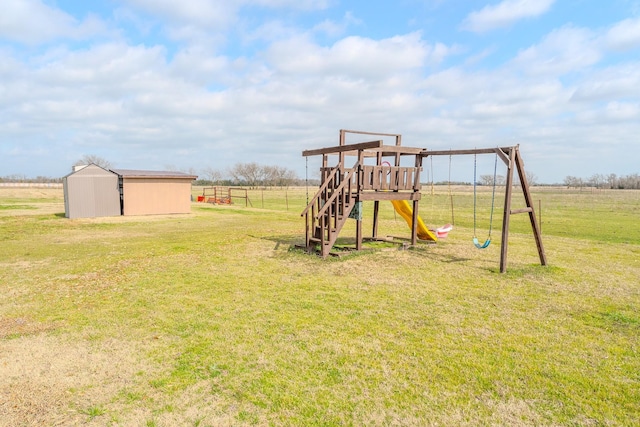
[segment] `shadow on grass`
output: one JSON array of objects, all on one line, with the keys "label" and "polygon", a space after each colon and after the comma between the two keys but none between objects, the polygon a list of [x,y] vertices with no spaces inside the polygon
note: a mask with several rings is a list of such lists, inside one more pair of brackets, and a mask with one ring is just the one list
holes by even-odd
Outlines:
[{"label": "shadow on grass", "polygon": [[248,237],[274,242],[275,244],[274,250],[278,250],[281,245],[285,245],[293,247],[297,244],[304,245],[304,240],[301,240],[299,235],[282,235],[262,236],[258,236],[249,234]]}]

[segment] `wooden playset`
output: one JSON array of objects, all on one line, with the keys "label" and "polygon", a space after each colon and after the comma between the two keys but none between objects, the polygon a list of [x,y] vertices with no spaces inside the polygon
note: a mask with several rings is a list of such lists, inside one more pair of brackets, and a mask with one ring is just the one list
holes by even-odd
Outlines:
[{"label": "wooden playset", "polygon": [[[322,161],[320,169],[321,179],[319,189],[301,214],[305,219],[305,249],[310,253],[318,252],[323,258],[330,255],[342,228],[350,217],[356,220],[355,250],[361,250],[363,241],[362,220],[362,201],[374,201],[372,239],[378,239],[378,217],[380,201],[390,201],[396,210],[407,222],[411,230],[410,245],[415,246],[419,240],[434,242],[451,229],[429,230],[418,215],[419,202],[422,197],[420,175],[423,159],[432,156],[445,156],[494,154],[506,164],[505,200],[502,225],[500,272],[506,272],[510,215],[528,213],[541,264],[546,266],[546,258],[523,163],[518,146],[460,150],[432,150],[402,146],[402,135],[346,130],[340,130],[338,146],[303,151],[303,157],[322,155]],[[511,203],[514,184],[514,171],[517,171],[526,206],[519,209],[512,209]],[[346,144],[347,134],[395,138],[395,145],[386,145],[380,140]],[[476,239],[474,219],[474,244],[479,248],[485,248],[489,245],[490,237],[483,244]],[[347,168],[349,157],[354,164]],[[336,162],[332,165],[328,164],[330,159]],[[474,207],[475,203],[475,185],[474,181]],[[494,171],[494,195],[495,191],[495,175]]]}]

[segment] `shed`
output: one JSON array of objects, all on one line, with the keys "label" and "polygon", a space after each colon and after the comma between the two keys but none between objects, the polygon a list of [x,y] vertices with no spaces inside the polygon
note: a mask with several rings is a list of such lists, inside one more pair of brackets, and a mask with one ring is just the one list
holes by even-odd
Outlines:
[{"label": "shed", "polygon": [[191,209],[191,190],[192,182],[197,176],[180,172],[168,171],[154,171],[119,169],[111,169],[118,176],[120,189],[123,197],[123,215],[175,214],[190,213]]},{"label": "shed", "polygon": [[118,175],[95,164],[90,164],[84,167],[75,170],[63,178],[65,213],[66,218],[78,218],[112,216],[121,216],[121,208]]}]

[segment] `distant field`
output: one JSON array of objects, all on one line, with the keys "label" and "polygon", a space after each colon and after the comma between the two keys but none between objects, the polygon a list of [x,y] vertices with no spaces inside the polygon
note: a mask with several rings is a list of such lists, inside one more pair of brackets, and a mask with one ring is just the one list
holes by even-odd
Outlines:
[{"label": "distant field", "polygon": [[[369,245],[365,253],[324,260],[292,248],[304,240],[304,222],[299,215],[308,200],[305,188],[249,190],[250,207],[241,199],[229,207],[193,202],[190,215],[65,219],[62,189],[0,188],[0,426],[62,425],[129,426],[395,425],[640,426],[640,192],[534,188],[549,266],[541,268],[526,215],[512,216],[508,273],[498,274],[503,189],[496,195],[492,245],[479,251],[473,245],[473,195],[470,187],[452,187],[454,210],[447,186],[424,190],[419,213],[429,225],[456,222],[449,239],[405,251],[389,245]],[[380,234],[408,236],[410,230],[389,204],[381,204]],[[482,188],[477,203],[477,234],[482,240],[488,235],[491,192]],[[365,205],[364,231],[371,229],[371,205]],[[341,241],[348,243],[355,227],[350,223]],[[194,187],[194,198],[203,191]]]}]

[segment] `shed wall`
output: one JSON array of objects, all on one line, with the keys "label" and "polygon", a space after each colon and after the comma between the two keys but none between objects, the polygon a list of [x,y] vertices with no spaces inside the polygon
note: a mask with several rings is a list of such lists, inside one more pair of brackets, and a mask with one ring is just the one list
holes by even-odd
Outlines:
[{"label": "shed wall", "polygon": [[187,179],[173,178],[128,178],[123,178],[124,211],[124,215],[172,214],[191,212],[191,188],[192,178]]},{"label": "shed wall", "polygon": [[120,207],[120,196],[118,186],[118,176],[99,167],[91,165],[83,169],[64,178],[63,182],[64,186],[65,212],[65,216],[69,218],[101,217],[108,216],[118,216],[121,214]]}]

